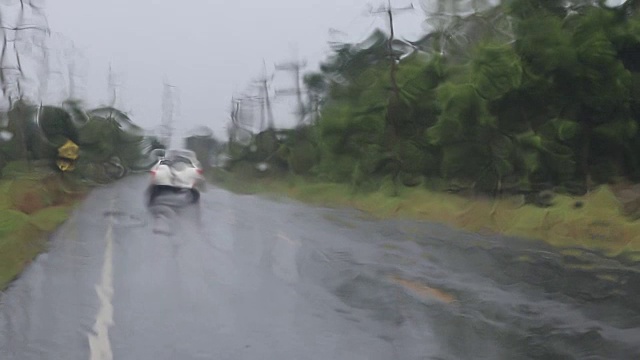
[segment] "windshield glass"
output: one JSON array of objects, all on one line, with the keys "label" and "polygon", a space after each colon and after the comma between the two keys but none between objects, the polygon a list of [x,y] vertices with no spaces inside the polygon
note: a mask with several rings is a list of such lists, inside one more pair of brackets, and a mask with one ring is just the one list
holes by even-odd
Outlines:
[{"label": "windshield glass", "polygon": [[640,0],[0,0],[0,283],[0,360],[189,360],[193,359],[288,360],[640,360]]}]

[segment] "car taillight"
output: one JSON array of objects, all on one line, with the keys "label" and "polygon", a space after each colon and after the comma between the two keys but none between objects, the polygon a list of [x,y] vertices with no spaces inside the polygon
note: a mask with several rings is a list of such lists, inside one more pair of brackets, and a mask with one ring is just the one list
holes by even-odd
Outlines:
[{"label": "car taillight", "polygon": [[150,172],[152,176],[155,176],[157,172],[156,170],[151,170]]},{"label": "car taillight", "polygon": [[203,169],[197,168],[196,169],[197,173],[201,175],[203,174]]}]

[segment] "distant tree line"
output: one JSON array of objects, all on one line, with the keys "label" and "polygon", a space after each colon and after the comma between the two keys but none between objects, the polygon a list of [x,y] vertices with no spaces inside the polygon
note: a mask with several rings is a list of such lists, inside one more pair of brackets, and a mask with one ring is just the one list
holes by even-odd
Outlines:
[{"label": "distant tree line", "polygon": [[[32,105],[19,100],[8,112],[0,113],[0,118],[4,119],[5,126],[0,126],[0,175],[5,166],[13,161],[28,166],[46,167],[60,171],[72,171],[90,180],[105,182],[120,178],[131,170],[146,169],[151,163],[150,151],[161,146],[156,139],[144,135],[142,129],[135,125],[126,114],[112,107],[104,107],[86,110],[78,102],[68,101],[61,106],[48,106]],[[77,148],[76,155],[66,157],[59,151],[67,143]]]},{"label": "distant tree line", "polygon": [[303,79],[309,98],[307,112],[321,114],[294,130],[280,132],[270,129],[254,137],[250,146],[230,143],[231,167],[248,162],[270,162],[273,167],[337,182],[349,182],[358,187],[377,188],[384,180],[409,186],[428,184],[448,189],[461,189],[490,194],[539,191],[547,189],[579,194],[598,184],[640,180],[640,20],[637,1],[628,1],[614,8],[596,1],[510,0],[496,6],[478,6],[463,15],[452,13],[428,13],[436,27],[417,42],[409,42],[391,38],[382,31],[375,31],[363,44],[338,44],[318,72],[307,74]]}]

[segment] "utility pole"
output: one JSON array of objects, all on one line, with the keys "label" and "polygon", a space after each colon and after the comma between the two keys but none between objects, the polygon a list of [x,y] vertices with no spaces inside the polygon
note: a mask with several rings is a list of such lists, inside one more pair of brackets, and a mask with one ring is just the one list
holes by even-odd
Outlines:
[{"label": "utility pole", "polygon": [[292,61],[286,63],[276,64],[276,70],[292,72],[295,80],[295,84],[293,89],[286,89],[277,91],[278,94],[289,95],[295,95],[297,100],[298,108],[297,112],[299,117],[298,122],[299,125],[303,123],[305,115],[305,111],[304,104],[302,98],[302,92],[300,84],[300,73],[302,68],[306,67],[306,61]]},{"label": "utility pole", "polygon": [[79,99],[85,91],[79,91],[80,81],[84,78],[84,74],[81,74],[79,69],[81,65],[79,64],[81,59],[81,53],[79,49],[72,43],[69,57],[65,59],[68,63],[67,66],[69,81],[69,98],[74,99]]},{"label": "utility pole", "polygon": [[111,107],[116,107],[117,97],[119,84],[116,83],[114,74],[113,73],[113,69],[111,63],[109,63],[108,82],[108,94],[110,97],[110,102]]},{"label": "utility pole", "polygon": [[259,87],[259,98],[261,103],[260,110],[260,125],[259,132],[265,130],[265,119],[266,121],[267,129],[271,130],[275,127],[269,94],[268,83],[272,80],[274,75],[273,74],[270,78],[267,74],[266,65],[263,60],[263,75],[259,79],[255,80],[256,83]]},{"label": "utility pole", "polygon": [[165,82],[163,86],[162,108],[161,129],[161,135],[163,144],[166,148],[170,148],[173,132],[173,123],[176,105],[175,102],[176,91],[176,87]]},{"label": "utility pole", "polygon": [[231,121],[234,126],[237,126],[239,108],[241,100],[236,99],[232,97],[231,104],[231,112],[230,117],[231,115]]},{"label": "utility pole", "polygon": [[238,116],[241,100],[232,97],[231,101],[230,116],[231,123],[227,127],[229,142],[235,141],[235,135],[237,131],[238,125]]},{"label": "utility pole", "polygon": [[[36,5],[32,4],[31,1],[22,0],[18,3],[7,4],[7,11],[3,8],[0,30],[2,45],[0,56],[0,97],[11,105],[29,95],[37,93],[31,87],[33,82],[23,80],[31,80],[34,76],[36,81],[41,80],[36,75],[32,74],[36,68],[32,66],[22,67],[23,60],[38,60],[31,58],[36,41],[44,42],[50,33],[45,17]],[[30,45],[26,48],[20,45],[25,44]],[[25,13],[30,15],[27,20]]]},{"label": "utility pole", "polygon": [[384,6],[375,11],[372,11],[372,14],[384,14],[388,16],[389,22],[390,35],[387,44],[388,51],[388,55],[390,60],[390,78],[394,96],[396,100],[398,100],[400,91],[397,82],[396,76],[398,68],[398,63],[396,58],[393,52],[393,42],[395,38],[395,34],[393,18],[394,13],[397,13],[409,11],[413,11],[414,9],[413,4],[407,7],[399,8],[393,8],[391,5],[391,0],[388,0],[387,6],[385,8]]},{"label": "utility pole", "polygon": [[265,91],[266,85],[266,81],[262,80],[260,84],[259,90],[260,106],[260,123],[258,131],[258,133],[262,132],[265,128],[265,120],[266,116],[265,115],[266,97],[268,94],[266,90]]}]

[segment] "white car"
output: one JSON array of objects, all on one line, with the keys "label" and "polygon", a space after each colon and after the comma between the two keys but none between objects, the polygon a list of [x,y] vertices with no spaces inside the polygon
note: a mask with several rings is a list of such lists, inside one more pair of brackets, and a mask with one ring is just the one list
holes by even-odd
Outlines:
[{"label": "white car", "polygon": [[152,204],[155,198],[162,193],[167,191],[174,192],[182,192],[187,191],[191,193],[193,202],[197,202],[200,196],[200,192],[205,190],[206,182],[202,167],[194,152],[189,150],[176,149],[172,150],[167,150],[150,171],[151,175],[150,185],[148,191],[148,203]]}]

